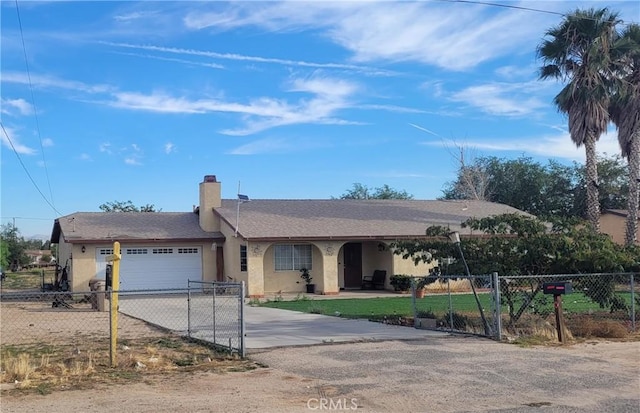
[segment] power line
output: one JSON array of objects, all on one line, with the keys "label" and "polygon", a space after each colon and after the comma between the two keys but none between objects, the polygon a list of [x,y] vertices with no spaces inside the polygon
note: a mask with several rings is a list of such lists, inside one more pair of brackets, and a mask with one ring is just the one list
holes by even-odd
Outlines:
[{"label": "power line", "polygon": [[0,126],[12,149],[19,161],[19,162],[30,180],[38,192],[42,197],[47,204],[59,215],[57,216],[63,216],[55,207],[46,197],[42,192],[34,180],[31,175],[15,147],[2,122],[0,120]]},{"label": "power line", "polygon": [[43,145],[38,116],[37,108],[35,101],[28,60],[24,38],[23,30],[18,2],[18,0],[15,0],[15,3],[21,38],[26,69],[29,85],[31,99],[34,110],[34,114],[39,141],[42,155],[43,163],[52,205],[54,201],[51,184],[48,171],[47,163],[45,157],[44,145]]},{"label": "power line", "polygon": [[[480,5],[495,7],[514,9],[555,15],[559,16],[564,17],[568,15],[567,13],[558,12],[547,10],[526,7],[507,4],[488,2],[472,0],[434,0],[437,1],[452,3],[458,3]],[[635,23],[633,21],[629,22],[621,21],[622,25],[628,26]]]}]

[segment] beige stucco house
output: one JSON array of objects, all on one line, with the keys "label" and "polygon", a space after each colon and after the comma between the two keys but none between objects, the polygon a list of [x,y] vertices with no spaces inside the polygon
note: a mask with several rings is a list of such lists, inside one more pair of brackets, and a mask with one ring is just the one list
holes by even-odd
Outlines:
[{"label": "beige stucco house", "polygon": [[387,270],[386,288],[390,288],[389,277],[394,274],[426,275],[430,267],[426,264],[415,265],[412,261],[393,254],[389,246],[394,240],[424,238],[426,228],[433,225],[444,225],[463,234],[469,234],[469,228],[461,228],[461,223],[469,218],[522,212],[509,206],[481,201],[367,200],[221,200],[221,183],[212,175],[207,175],[199,187],[199,204],[192,212],[176,213],[161,212],[149,213],[75,213],[55,220],[51,241],[59,245],[59,264],[67,265],[71,288],[75,291],[87,291],[89,279],[96,277],[104,278],[105,256],[112,254],[113,241],[120,241],[122,254],[120,280],[120,290],[186,288],[187,280],[222,281],[245,281],[249,297],[259,297],[278,292],[302,292],[306,288],[300,277],[300,268],[309,268],[318,294],[334,295],[345,289],[360,288],[363,276],[369,276],[376,270]]},{"label": "beige stucco house", "polygon": [[[601,232],[610,235],[613,241],[619,244],[625,244],[626,223],[628,210],[604,210],[601,215],[600,222],[600,228]],[[640,243],[640,225],[639,225],[636,239],[636,243]]]}]

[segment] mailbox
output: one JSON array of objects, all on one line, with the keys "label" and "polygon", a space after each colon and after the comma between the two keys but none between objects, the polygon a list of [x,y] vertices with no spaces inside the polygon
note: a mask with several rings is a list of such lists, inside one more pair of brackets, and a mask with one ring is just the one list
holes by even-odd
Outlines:
[{"label": "mailbox", "polygon": [[543,283],[543,294],[561,295],[568,294],[572,293],[572,284],[569,282],[551,282],[547,283]]}]

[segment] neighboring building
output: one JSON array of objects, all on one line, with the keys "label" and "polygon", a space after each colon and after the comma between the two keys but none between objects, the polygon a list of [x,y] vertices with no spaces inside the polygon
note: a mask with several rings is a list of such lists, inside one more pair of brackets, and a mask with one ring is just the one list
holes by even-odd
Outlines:
[{"label": "neighboring building", "polygon": [[[600,222],[600,232],[610,235],[613,241],[619,244],[625,244],[626,223],[628,210],[604,210],[601,215]],[[640,222],[636,238],[636,244],[640,243]]]},{"label": "neighboring building", "polygon": [[[30,268],[35,267],[44,267],[55,264],[55,260],[51,255],[51,251],[47,250],[26,250],[25,254],[29,259],[29,263],[25,266]],[[48,255],[49,259],[46,258]]]},{"label": "neighboring building", "polygon": [[120,289],[186,288],[187,280],[222,281],[245,281],[249,297],[258,297],[277,292],[303,292],[306,288],[300,277],[300,267],[309,269],[318,294],[338,294],[341,289],[360,288],[363,276],[371,275],[375,269],[387,270],[386,288],[390,288],[389,277],[394,274],[426,275],[431,264],[415,265],[412,260],[393,254],[388,245],[396,240],[424,238],[426,228],[433,225],[443,225],[467,235],[471,235],[470,228],[461,228],[460,223],[471,217],[478,218],[506,213],[523,213],[516,209],[505,205],[479,201],[361,200],[221,200],[221,183],[209,174],[200,185],[200,200],[193,212],[179,213],[158,212],[146,213],[76,213],[56,219],[50,242],[59,244],[59,264],[68,268],[72,290],[79,291],[87,290],[89,280],[95,277],[104,278],[105,256],[112,254],[113,240],[121,243]]}]

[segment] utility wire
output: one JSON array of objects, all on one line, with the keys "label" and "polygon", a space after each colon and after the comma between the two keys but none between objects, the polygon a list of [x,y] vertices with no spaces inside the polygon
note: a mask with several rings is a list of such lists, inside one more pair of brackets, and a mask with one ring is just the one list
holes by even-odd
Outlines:
[{"label": "utility wire", "polygon": [[[497,7],[513,9],[556,15],[563,17],[567,16],[567,13],[558,12],[547,10],[526,7],[507,4],[488,2],[472,0],[434,0],[437,1],[452,3],[461,3],[468,4],[481,5],[493,7]],[[621,24],[627,26],[635,23],[632,21],[628,23],[621,20]]]},{"label": "utility wire", "polygon": [[49,206],[59,215],[57,216],[63,216],[55,207],[46,197],[40,189],[37,184],[32,177],[21,158],[12,141],[3,124],[0,120],[0,126],[6,138],[14,152],[19,161],[19,162],[30,180],[38,192]]},{"label": "utility wire", "polygon": [[18,0],[15,0],[15,3],[21,38],[26,69],[29,85],[31,99],[34,110],[34,114],[36,125],[42,156],[51,201],[51,205],[54,201],[52,189],[48,171],[47,163],[45,158],[45,154],[39,122],[38,113],[34,95],[33,88],[28,61],[24,37],[23,30],[18,2]]}]

